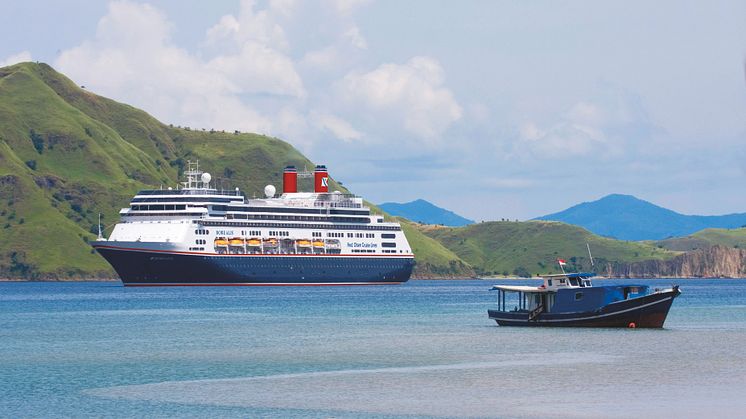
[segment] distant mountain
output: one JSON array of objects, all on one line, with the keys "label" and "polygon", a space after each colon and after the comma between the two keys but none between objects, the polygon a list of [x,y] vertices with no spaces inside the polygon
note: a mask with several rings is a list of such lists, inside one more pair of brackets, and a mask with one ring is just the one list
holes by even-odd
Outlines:
[{"label": "distant mountain", "polygon": [[746,225],[746,213],[733,214],[717,216],[684,215],[629,195],[613,194],[592,202],[586,202],[572,207],[560,212],[537,218],[537,220],[553,220],[581,226],[597,234],[622,240],[660,240],[672,237],[686,236],[707,228],[736,228]]},{"label": "distant mountain", "polygon": [[427,201],[419,199],[414,201],[406,203],[386,203],[379,205],[380,208],[392,215],[403,217],[413,221],[428,224],[435,224],[454,227],[458,227],[467,225],[474,224],[474,221],[465,218],[451,211],[438,207]]}]

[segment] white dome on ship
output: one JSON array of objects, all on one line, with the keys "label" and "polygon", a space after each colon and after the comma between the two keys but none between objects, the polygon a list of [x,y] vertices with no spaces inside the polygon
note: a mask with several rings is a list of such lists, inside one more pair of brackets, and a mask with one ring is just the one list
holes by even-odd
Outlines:
[{"label": "white dome on ship", "polygon": [[201,181],[205,184],[209,184],[209,183],[211,180],[211,175],[208,173],[206,172],[201,175]]},{"label": "white dome on ship", "polygon": [[271,185],[267,185],[264,189],[265,196],[268,198],[270,198],[274,196],[276,192],[276,190],[275,186]]}]

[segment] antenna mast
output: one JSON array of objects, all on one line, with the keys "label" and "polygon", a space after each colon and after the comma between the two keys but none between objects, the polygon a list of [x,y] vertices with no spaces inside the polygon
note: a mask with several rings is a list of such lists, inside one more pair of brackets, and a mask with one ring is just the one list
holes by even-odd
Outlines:
[{"label": "antenna mast", "polygon": [[589,256],[592,268],[595,268],[594,261],[591,252],[590,248],[589,243],[586,243],[587,249]]},{"label": "antenna mast", "polygon": [[99,213],[98,216],[98,240],[103,240],[103,238],[101,226],[101,213]]}]

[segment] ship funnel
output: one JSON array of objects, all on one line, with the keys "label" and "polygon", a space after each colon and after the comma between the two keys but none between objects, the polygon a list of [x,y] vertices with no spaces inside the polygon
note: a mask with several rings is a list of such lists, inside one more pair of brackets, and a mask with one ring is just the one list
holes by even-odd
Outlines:
[{"label": "ship funnel", "polygon": [[283,193],[297,193],[297,171],[295,167],[290,165],[284,169],[283,178]]},{"label": "ship funnel", "polygon": [[314,177],[315,193],[328,193],[328,173],[326,167],[323,165],[317,165],[314,172]]}]

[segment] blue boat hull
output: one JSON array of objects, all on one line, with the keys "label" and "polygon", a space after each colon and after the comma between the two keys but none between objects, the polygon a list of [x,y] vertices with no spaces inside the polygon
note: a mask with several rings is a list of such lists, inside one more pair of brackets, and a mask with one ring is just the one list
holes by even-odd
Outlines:
[{"label": "blue boat hull", "polygon": [[409,279],[414,265],[414,259],[410,257],[334,255],[224,255],[120,249],[115,247],[94,245],[99,253],[113,266],[125,286],[204,285],[332,285],[395,284],[405,282]]},{"label": "blue boat hull", "polygon": [[552,327],[625,327],[648,328],[662,328],[673,301],[680,293],[678,286],[669,291],[655,293],[610,304],[595,311],[570,313],[542,313],[533,320],[529,320],[529,313],[525,311],[506,311],[488,310],[489,317],[497,322],[499,326]]}]

